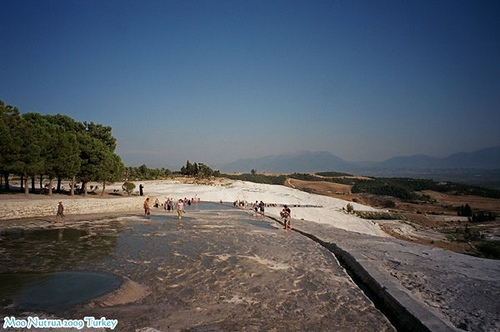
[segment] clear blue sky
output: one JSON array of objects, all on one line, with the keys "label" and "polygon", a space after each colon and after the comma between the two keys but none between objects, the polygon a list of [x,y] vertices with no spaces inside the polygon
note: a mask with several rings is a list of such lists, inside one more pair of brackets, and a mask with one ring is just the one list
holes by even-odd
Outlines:
[{"label": "clear blue sky", "polygon": [[95,122],[111,126],[118,141],[117,152],[127,165],[178,168],[187,160],[215,164],[247,158],[301,151],[329,151],[348,161],[383,160],[396,155],[427,154],[433,156],[446,156],[457,151],[471,151],[500,144],[500,1],[491,0],[339,1],[237,1],[202,0],[198,1],[75,1],[69,0],[17,1],[0,0],[0,99],[26,112],[68,115],[79,121]]}]

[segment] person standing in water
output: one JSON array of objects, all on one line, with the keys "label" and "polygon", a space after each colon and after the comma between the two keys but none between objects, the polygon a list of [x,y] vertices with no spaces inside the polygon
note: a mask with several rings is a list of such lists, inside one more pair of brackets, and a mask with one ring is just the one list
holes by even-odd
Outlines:
[{"label": "person standing in water", "polygon": [[64,207],[62,201],[59,201],[58,207],[57,208],[57,212],[55,220],[55,223],[57,223],[59,219],[62,219],[65,226],[66,220],[66,218],[64,214]]},{"label": "person standing in water", "polygon": [[144,201],[144,204],[143,204],[145,216],[149,216],[150,214],[149,197]]},{"label": "person standing in water", "polygon": [[261,202],[258,205],[259,209],[262,214],[263,216],[265,212],[265,203],[263,201],[259,201]]},{"label": "person standing in water", "polygon": [[179,199],[179,200],[177,204],[177,209],[178,219],[181,220],[183,215],[185,211],[184,210],[184,203],[182,199]]},{"label": "person standing in water", "polygon": [[284,207],[280,214],[284,221],[284,229],[291,229],[290,221],[291,217],[291,212],[290,207],[289,209],[287,205],[284,205]]}]

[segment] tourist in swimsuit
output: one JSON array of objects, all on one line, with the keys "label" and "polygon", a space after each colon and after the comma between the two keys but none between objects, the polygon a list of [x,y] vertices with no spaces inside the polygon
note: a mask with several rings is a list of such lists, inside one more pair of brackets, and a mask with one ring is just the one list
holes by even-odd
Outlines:
[{"label": "tourist in swimsuit", "polygon": [[149,197],[144,201],[144,208],[145,216],[149,216],[150,214]]}]

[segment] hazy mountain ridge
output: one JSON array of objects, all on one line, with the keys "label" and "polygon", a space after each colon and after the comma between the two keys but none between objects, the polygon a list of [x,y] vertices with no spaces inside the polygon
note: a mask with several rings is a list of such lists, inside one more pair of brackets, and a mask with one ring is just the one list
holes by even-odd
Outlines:
[{"label": "hazy mountain ridge", "polygon": [[500,168],[500,146],[498,146],[479,150],[474,152],[461,152],[452,154],[447,157],[441,158],[432,157],[425,155],[402,156],[394,157],[382,162],[374,164],[376,168],[389,169],[419,169],[423,168],[432,169],[441,169],[445,168],[450,169],[496,169]]},{"label": "hazy mountain ridge", "polygon": [[317,152],[305,151],[299,153],[278,155],[268,156],[260,158],[250,159],[242,159],[221,165],[220,164],[219,169],[224,172],[249,172],[253,169],[260,172],[279,172],[283,173],[296,172],[309,172],[326,171],[334,169],[337,170],[344,170],[353,167],[350,163],[328,152]]},{"label": "hazy mountain ridge", "polygon": [[463,152],[455,153],[443,158],[432,157],[425,155],[397,156],[381,162],[349,162],[329,152],[316,152],[306,151],[298,153],[269,156],[252,159],[243,159],[221,165],[217,168],[224,172],[249,172],[253,169],[259,172],[280,172],[284,173],[301,172],[339,171],[357,173],[415,173],[438,173],[443,171],[450,172],[473,172],[479,170],[489,171],[500,169],[500,145],[471,152]]}]

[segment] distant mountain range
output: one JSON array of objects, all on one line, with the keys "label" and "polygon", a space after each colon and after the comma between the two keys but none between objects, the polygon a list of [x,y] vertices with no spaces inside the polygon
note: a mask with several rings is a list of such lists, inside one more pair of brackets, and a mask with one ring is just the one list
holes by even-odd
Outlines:
[{"label": "distant mountain range", "polygon": [[315,172],[320,171],[343,170],[348,169],[353,165],[347,162],[331,153],[327,152],[315,152],[305,151],[299,153],[269,156],[253,159],[242,159],[221,165],[217,168],[224,172],[243,172],[248,173],[253,169],[259,172],[294,173],[295,172]]},{"label": "distant mountain range", "polygon": [[349,162],[329,152],[313,152],[307,151],[298,153],[264,157],[253,159],[242,159],[215,167],[223,172],[249,172],[253,169],[259,172],[272,172],[281,173],[335,171],[379,175],[414,173],[433,173],[446,172],[463,170],[500,170],[500,145],[472,152],[466,152],[456,153],[444,158],[438,158],[425,155],[401,156],[391,158],[381,162]]},{"label": "distant mountain range", "polygon": [[456,153],[444,158],[436,158],[423,155],[416,155],[404,157],[395,157],[379,163],[375,163],[377,168],[388,169],[423,169],[421,168],[431,169],[500,169],[500,146],[497,146],[468,153],[464,152]]}]

